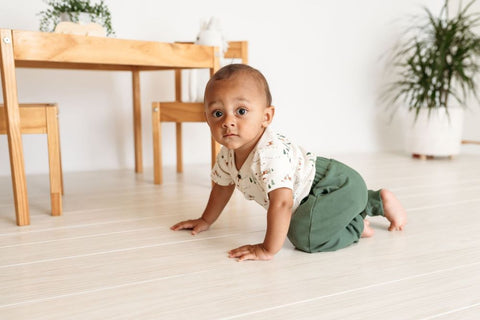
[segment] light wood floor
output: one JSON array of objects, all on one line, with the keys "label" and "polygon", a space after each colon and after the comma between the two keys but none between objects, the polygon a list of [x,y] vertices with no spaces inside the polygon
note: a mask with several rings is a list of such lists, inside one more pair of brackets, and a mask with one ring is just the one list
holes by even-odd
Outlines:
[{"label": "light wood floor", "polygon": [[173,168],[167,168],[164,186],[153,186],[150,171],[138,176],[129,170],[70,173],[65,174],[64,214],[60,217],[49,216],[48,175],[27,176],[31,209],[31,226],[15,227],[9,176],[0,178],[0,319],[299,319],[480,319],[480,155],[462,155],[454,160],[415,160],[400,154],[374,154],[336,157],[359,170],[371,189],[385,187],[395,192],[408,210],[409,220],[406,231],[393,233],[386,231],[387,221],[380,218],[371,219],[376,235],[346,249],[331,253],[306,254],[295,250],[288,242],[274,260],[267,262],[237,262],[227,258],[227,251],[239,245],[263,241],[266,214],[261,207],[236,194],[218,222],[208,231],[193,237],[188,232],[171,232],[168,228],[178,220],[200,216],[209,194],[208,166],[187,166],[184,175],[176,175]]}]

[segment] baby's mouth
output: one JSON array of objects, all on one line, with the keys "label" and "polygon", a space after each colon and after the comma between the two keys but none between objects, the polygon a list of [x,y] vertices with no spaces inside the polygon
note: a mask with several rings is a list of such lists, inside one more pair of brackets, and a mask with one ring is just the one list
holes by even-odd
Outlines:
[{"label": "baby's mouth", "polygon": [[222,136],[225,138],[237,136],[236,134],[232,133],[226,133]]}]

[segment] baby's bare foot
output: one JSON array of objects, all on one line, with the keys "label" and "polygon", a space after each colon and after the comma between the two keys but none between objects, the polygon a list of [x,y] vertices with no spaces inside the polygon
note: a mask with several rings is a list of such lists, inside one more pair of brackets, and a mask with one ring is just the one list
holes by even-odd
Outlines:
[{"label": "baby's bare foot", "polygon": [[371,237],[374,235],[374,231],[370,226],[370,222],[366,220],[364,220],[364,229],[361,235],[362,238],[366,238]]},{"label": "baby's bare foot", "polygon": [[389,231],[398,230],[403,230],[405,225],[407,222],[407,215],[405,210],[398,199],[396,197],[391,191],[384,189],[383,188],[380,192],[383,204],[385,217],[389,220],[391,224],[388,229]]}]

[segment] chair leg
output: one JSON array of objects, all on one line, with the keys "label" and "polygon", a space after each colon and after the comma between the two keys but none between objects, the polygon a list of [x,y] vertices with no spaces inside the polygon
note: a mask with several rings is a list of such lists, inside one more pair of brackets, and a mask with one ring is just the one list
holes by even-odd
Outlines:
[{"label": "chair leg", "polygon": [[60,132],[59,124],[58,119],[59,109],[58,111],[58,107],[55,103],[56,112],[57,128],[57,132],[59,151],[59,158],[58,156],[60,167],[60,175],[61,191],[62,197],[64,194],[64,186],[63,171],[62,162],[61,151]]},{"label": "chair leg", "polygon": [[52,213],[53,216],[58,216],[62,214],[62,178],[60,154],[60,150],[57,115],[57,109],[53,107],[46,107],[47,129],[48,151],[49,162],[50,182],[51,203]]},{"label": "chair leg", "polygon": [[[62,162],[61,151],[61,147],[59,147],[59,156],[60,170],[60,174],[61,180],[60,178],[61,188],[61,194],[64,195],[64,186],[63,171]],[[60,139],[60,135],[58,132],[59,142],[59,146],[61,146]]]},{"label": "chair leg", "polygon": [[176,124],[176,145],[177,165],[177,172],[182,174],[183,170],[183,155],[182,136],[182,123],[178,122]]},{"label": "chair leg", "polygon": [[153,158],[154,174],[154,184],[161,184],[163,181],[162,165],[161,150],[161,145],[162,141],[161,136],[160,108],[160,103],[154,102],[152,105],[152,121],[153,143],[153,154],[154,160]]}]

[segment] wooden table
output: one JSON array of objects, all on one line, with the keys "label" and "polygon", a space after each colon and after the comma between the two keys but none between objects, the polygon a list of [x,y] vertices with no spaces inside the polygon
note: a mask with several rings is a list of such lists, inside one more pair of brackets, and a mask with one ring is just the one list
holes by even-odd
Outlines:
[{"label": "wooden table", "polygon": [[16,78],[16,68],[42,68],[123,71],[132,71],[133,105],[134,137],[135,149],[135,170],[138,174],[143,171],[142,156],[141,117],[141,110],[139,72],[146,70],[165,70],[189,68],[208,68],[212,74],[219,66],[218,49],[214,47],[180,43],[167,43],[72,35],[4,29],[0,29],[0,67],[3,93],[7,124],[7,132],[17,225],[22,226],[30,223],[22,141],[20,133],[18,100]]}]

